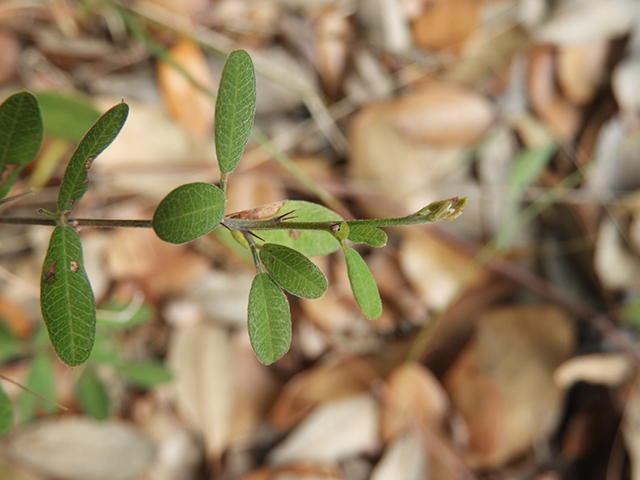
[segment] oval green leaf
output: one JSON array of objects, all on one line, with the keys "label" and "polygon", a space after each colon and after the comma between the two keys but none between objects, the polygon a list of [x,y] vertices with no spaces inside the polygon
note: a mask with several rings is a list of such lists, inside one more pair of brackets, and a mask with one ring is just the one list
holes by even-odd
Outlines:
[{"label": "oval green leaf", "polygon": [[387,234],[382,230],[374,226],[360,224],[356,221],[348,221],[346,222],[349,227],[349,233],[347,238],[354,243],[365,243],[374,247],[382,247],[386,245],[387,241]]},{"label": "oval green leaf", "polygon": [[110,401],[107,391],[103,383],[98,377],[93,368],[88,368],[83,371],[76,386],[78,397],[83,410],[93,418],[97,420],[103,420],[109,417]]},{"label": "oval green leaf", "polygon": [[251,58],[245,50],[235,50],[230,53],[225,63],[222,74],[216,103],[215,122],[215,146],[219,167],[222,174],[231,173],[236,167],[246,146],[254,120],[256,105],[256,85],[254,68]]},{"label": "oval green leaf", "polygon": [[0,105],[0,199],[6,197],[14,184],[20,171],[36,156],[41,147],[43,136],[43,125],[40,111],[36,98],[32,94],[23,91],[10,96]]},{"label": "oval green leaf", "polygon": [[268,273],[260,273],[254,278],[249,295],[248,310],[248,328],[251,345],[259,360],[266,365],[272,364],[284,355],[290,348],[292,330],[289,306],[286,296],[281,289],[274,281]]},{"label": "oval green leaf", "polygon": [[265,244],[260,251],[259,255],[264,267],[278,285],[288,292],[301,298],[314,299],[321,297],[327,289],[328,283],[325,275],[317,266],[304,255],[294,249],[278,244]]},{"label": "oval green leaf", "polygon": [[[340,243],[331,233],[324,231],[316,231],[268,230],[255,233],[267,243],[278,243],[292,248],[309,257],[314,257],[328,255],[340,249]],[[339,214],[321,205],[309,202],[287,200],[277,214],[282,215],[293,212],[290,216],[291,221],[300,222],[313,222],[334,221],[338,222],[344,220]]]},{"label": "oval green leaf", "polygon": [[43,266],[41,278],[41,311],[48,330],[50,339],[59,358],[68,365],[75,366],[83,363],[89,357],[94,343],[96,324],[96,311],[94,295],[84,268],[81,241],[76,231],[70,226],[58,226],[53,231]]},{"label": "oval green leaf", "polygon": [[101,116],[80,142],[69,162],[66,169],[59,189],[57,205],[59,213],[69,212],[87,191],[89,184],[88,172],[95,158],[116,138],[124,124],[128,115],[129,109],[128,104],[120,103],[109,110]]},{"label": "oval green leaf", "polygon": [[14,414],[13,407],[11,401],[4,390],[0,384],[0,438],[4,436],[11,428],[13,424],[14,418]]},{"label": "oval green leaf", "polygon": [[365,316],[369,319],[378,319],[382,313],[382,305],[380,296],[377,285],[374,278],[365,261],[355,249],[348,248],[345,252],[348,276],[355,300]]},{"label": "oval green leaf", "polygon": [[182,244],[193,240],[210,232],[217,227],[224,216],[226,202],[224,193],[217,186],[207,183],[198,182],[180,186],[168,194],[161,202],[155,212],[153,220],[153,227],[158,237],[167,242],[175,244]]}]

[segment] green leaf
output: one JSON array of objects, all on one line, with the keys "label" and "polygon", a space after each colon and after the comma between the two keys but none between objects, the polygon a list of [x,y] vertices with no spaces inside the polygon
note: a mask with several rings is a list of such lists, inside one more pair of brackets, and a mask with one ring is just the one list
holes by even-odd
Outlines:
[{"label": "green leaf", "polygon": [[13,407],[11,401],[4,390],[0,384],[0,439],[11,429],[14,420],[14,416]]},{"label": "green leaf", "polygon": [[172,379],[170,372],[161,364],[157,362],[129,362],[116,366],[117,371],[131,383],[140,387],[149,388],[161,383],[166,383]]},{"label": "green leaf", "polygon": [[[336,238],[330,233],[325,231],[314,231],[268,230],[255,233],[267,243],[278,243],[292,248],[309,257],[325,256],[339,250],[340,244]],[[277,214],[282,215],[289,212],[294,212],[287,218],[297,222],[308,222],[341,221],[345,220],[339,214],[321,205],[309,202],[287,200]]]},{"label": "green leaf", "polygon": [[155,212],[153,220],[153,227],[158,237],[167,242],[175,244],[182,244],[193,240],[210,232],[217,227],[224,216],[226,200],[222,190],[211,184],[200,182],[182,185],[170,192],[161,202]]},{"label": "green leaf", "polygon": [[95,372],[93,368],[86,368],[80,377],[76,386],[78,398],[82,407],[82,410],[87,413],[96,420],[103,420],[109,417],[110,402],[108,394],[104,385]]},{"label": "green leaf", "polygon": [[[54,373],[50,355],[38,355],[33,360],[31,372],[26,387],[50,400],[55,400]],[[21,417],[24,422],[32,421],[41,410],[47,413],[51,413],[56,410],[56,406],[25,391],[22,395],[20,405]]]},{"label": "green leaf", "polygon": [[378,319],[382,313],[382,305],[377,285],[374,278],[365,261],[355,249],[347,248],[345,252],[348,276],[356,302],[364,314],[369,319]]},{"label": "green leaf", "polygon": [[387,241],[387,234],[379,228],[368,225],[364,225],[351,221],[346,222],[349,227],[349,233],[347,238],[354,243],[365,243],[374,247],[382,247],[386,245]]},{"label": "green leaf", "polygon": [[89,99],[79,94],[72,94],[52,91],[35,92],[42,114],[45,134],[57,138],[78,143],[100,117],[100,113],[91,103]]},{"label": "green leaf", "polygon": [[319,267],[298,251],[279,244],[265,244],[258,254],[266,270],[280,287],[292,294],[302,298],[315,299],[321,297],[326,290],[328,285],[326,277]]},{"label": "green leaf", "polygon": [[284,355],[290,348],[292,330],[289,306],[286,296],[268,273],[260,273],[254,278],[249,295],[248,312],[248,328],[250,340],[254,351],[261,362],[266,365],[272,364]]},{"label": "green leaf", "polygon": [[60,186],[57,203],[58,213],[69,212],[87,191],[89,184],[88,172],[95,158],[116,138],[124,124],[128,115],[129,109],[128,104],[120,103],[109,110],[103,115],[98,120],[79,143],[67,166]]},{"label": "green leaf", "polygon": [[222,74],[216,103],[215,122],[215,144],[219,167],[222,174],[231,173],[236,167],[246,146],[252,128],[256,106],[256,86],[254,68],[251,58],[245,50],[235,50],[230,53],[225,63]]},{"label": "green leaf", "polygon": [[93,292],[84,268],[81,241],[76,231],[70,226],[58,226],[53,231],[43,266],[41,278],[41,308],[43,317],[48,330],[50,339],[60,359],[71,367],[84,363],[89,356],[94,343],[96,323],[96,310]]},{"label": "green leaf", "polygon": [[40,111],[35,96],[27,92],[19,92],[7,98],[0,106],[0,199],[6,197],[14,184],[20,171],[30,162],[34,159],[41,147],[43,136],[43,126]]}]

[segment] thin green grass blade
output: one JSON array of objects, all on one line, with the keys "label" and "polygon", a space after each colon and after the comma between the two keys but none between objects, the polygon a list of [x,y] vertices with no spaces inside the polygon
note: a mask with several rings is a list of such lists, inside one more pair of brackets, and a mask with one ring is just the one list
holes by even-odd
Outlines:
[{"label": "thin green grass blade", "polygon": [[265,244],[258,254],[265,268],[277,284],[289,293],[302,298],[313,299],[321,297],[327,289],[328,283],[325,275],[317,266],[304,255],[294,249],[278,244]]},{"label": "thin green grass blade", "polygon": [[292,330],[289,306],[286,296],[268,273],[260,273],[254,278],[249,295],[248,312],[248,328],[251,345],[259,360],[266,365],[272,364],[284,355],[290,348]]},{"label": "thin green grass blade", "polygon": [[[290,247],[309,257],[325,256],[339,250],[340,244],[333,235],[325,231],[320,231],[262,230],[255,233],[267,243],[276,243]],[[339,214],[321,205],[304,201],[287,200],[277,214],[282,215],[289,212],[294,212],[287,218],[297,222],[308,222],[341,221],[345,220]]]},{"label": "thin green grass blade", "polygon": [[222,174],[229,174],[235,169],[247,144],[254,120],[256,105],[256,87],[254,67],[251,58],[245,50],[235,50],[230,53],[225,63],[222,74],[216,103],[215,122],[215,144],[219,167]]},{"label": "thin green grass blade", "polygon": [[154,213],[153,222],[153,227],[158,237],[167,242],[175,244],[180,244],[188,242],[209,233],[217,227],[224,216],[226,201],[225,196],[221,189],[211,184],[199,182],[183,185],[173,190],[163,199]]},{"label": "thin green grass blade", "polygon": [[[55,378],[51,356],[47,354],[42,354],[34,357],[26,387],[30,390],[40,395],[53,401],[55,400]],[[55,405],[40,398],[25,390],[22,394],[20,405],[21,418],[23,422],[28,422],[34,419],[40,412],[51,413],[57,409]]]},{"label": "thin green grass blade", "polygon": [[539,148],[525,150],[520,153],[513,166],[508,183],[509,187],[505,204],[505,216],[503,226],[497,236],[496,242],[499,249],[505,249],[510,246],[514,236],[520,227],[518,220],[518,214],[523,197],[526,190],[532,183],[536,181],[551,159],[558,147],[554,142],[550,144]]},{"label": "thin green grass blade", "polygon": [[41,309],[51,342],[59,358],[68,365],[75,366],[84,363],[90,355],[94,343],[96,324],[96,310],[93,292],[84,268],[81,241],[76,231],[70,226],[58,226],[53,231],[43,266],[41,278]]},{"label": "thin green grass blade", "polygon": [[80,142],[68,164],[61,183],[58,196],[57,207],[59,213],[69,212],[86,192],[89,186],[88,172],[95,158],[116,138],[124,124],[128,115],[129,109],[128,104],[120,103],[103,114]]},{"label": "thin green grass blade", "polygon": [[13,407],[11,401],[4,390],[0,384],[0,438],[2,438],[12,427],[14,420],[14,412]]},{"label": "thin green grass blade", "polygon": [[374,278],[366,263],[357,251],[351,248],[347,248],[345,254],[348,276],[355,300],[365,316],[369,319],[378,319],[382,313],[382,304],[379,292]]},{"label": "thin green grass blade", "polygon": [[27,164],[33,160],[39,151],[43,140],[43,125],[40,110],[35,96],[30,93],[23,91],[10,96],[0,105],[0,199],[5,198],[8,194],[15,182],[19,173]]},{"label": "thin green grass blade", "polygon": [[386,245],[387,241],[387,234],[381,229],[372,226],[359,224],[356,222],[351,222],[347,221],[346,223],[349,227],[348,239],[355,243],[365,243],[374,247],[382,247]]}]

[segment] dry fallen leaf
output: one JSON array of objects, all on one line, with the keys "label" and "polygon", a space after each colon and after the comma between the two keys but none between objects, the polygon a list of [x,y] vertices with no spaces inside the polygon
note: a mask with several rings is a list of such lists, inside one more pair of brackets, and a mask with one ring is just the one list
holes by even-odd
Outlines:
[{"label": "dry fallen leaf", "polygon": [[411,285],[417,290],[418,294],[429,307],[439,310],[443,309],[455,298],[465,285],[480,283],[486,279],[486,274],[480,273],[470,278],[472,271],[472,258],[462,253],[436,236],[425,231],[412,230],[407,231],[400,249],[400,264]]},{"label": "dry fallen leaf", "polygon": [[560,45],[583,45],[603,41],[622,36],[628,32],[636,15],[639,11],[640,5],[634,0],[608,0],[604,2],[597,0],[562,0],[557,5],[548,22],[541,26],[535,34],[534,38],[539,42]]},{"label": "dry fallen leaf", "polygon": [[208,457],[218,460],[229,444],[231,428],[236,400],[234,382],[234,357],[230,334],[225,328],[203,322],[173,330],[168,355],[168,365],[174,377],[178,408],[190,423],[203,437]]},{"label": "dry fallen leaf", "polygon": [[370,451],[379,443],[379,407],[375,399],[369,393],[325,403],[318,407],[277,446],[270,452],[269,459],[271,463],[280,464],[298,461],[335,462]]},{"label": "dry fallen leaf", "polygon": [[403,364],[398,367],[389,375],[382,413],[381,436],[383,441],[389,442],[410,428],[427,428],[438,434],[444,434],[445,418],[449,408],[448,398],[443,388],[432,372],[421,364],[413,362]]},{"label": "dry fallen leaf", "polygon": [[202,256],[191,250],[186,246],[178,246],[169,244],[160,240],[151,229],[121,229],[114,232],[105,254],[105,266],[112,278],[119,279],[135,279],[141,281],[147,288],[148,292],[158,295],[181,292],[209,269],[208,261]]},{"label": "dry fallen leaf", "polygon": [[599,88],[603,78],[609,49],[605,41],[591,45],[562,47],[559,51],[557,59],[558,81],[563,92],[571,102],[577,105],[584,105],[591,101]]},{"label": "dry fallen leaf", "polygon": [[640,427],[640,384],[637,378],[630,389],[629,396],[627,400],[621,424],[622,433],[631,466],[631,480],[640,480],[640,437],[638,434]]},{"label": "dry fallen leaf", "polygon": [[575,333],[571,319],[557,307],[540,305],[523,305],[496,309],[485,313],[478,324],[475,336],[447,373],[444,382],[453,406],[465,420],[469,437],[468,464],[474,467],[495,468],[526,452],[535,440],[550,433],[561,415],[562,391],[553,383],[553,372],[558,365],[572,354],[575,342]]},{"label": "dry fallen leaf", "polygon": [[640,108],[640,58],[636,57],[624,58],[615,68],[611,77],[613,91],[617,102],[621,109],[632,112],[637,112]]},{"label": "dry fallen leaf", "polygon": [[414,141],[436,146],[471,145],[479,140],[491,125],[495,117],[494,107],[485,97],[469,89],[450,84],[438,82],[430,82],[409,93],[400,97],[388,105],[388,114],[391,125],[408,138]]},{"label": "dry fallen leaf", "polygon": [[545,123],[555,137],[562,141],[567,141],[575,135],[580,125],[581,117],[580,110],[557,92],[554,71],[554,59],[551,47],[536,47],[531,53],[528,76],[528,94],[529,100],[535,112]]},{"label": "dry fallen leaf", "polygon": [[[205,138],[210,136],[213,128],[214,106],[212,98],[193,85],[186,76],[169,63],[162,61],[158,61],[158,82],[168,110],[171,116],[188,131],[194,134]],[[167,51],[173,61],[192,76],[202,87],[209,89],[213,87],[213,80],[207,60],[200,48],[194,43],[188,40],[182,40]]]},{"label": "dry fallen leaf", "polygon": [[77,417],[63,417],[63,418],[40,421],[18,431],[6,439],[3,449],[8,457],[19,464],[51,477],[73,480],[135,480],[141,478],[150,466],[154,456],[154,448],[146,438],[129,423],[114,420],[99,422]]},{"label": "dry fallen leaf", "polygon": [[577,382],[584,382],[612,387],[619,386],[628,380],[635,371],[634,366],[628,358],[620,354],[608,353],[596,353],[592,354],[580,355],[563,362],[557,369],[554,374],[554,381],[560,388],[567,389]]},{"label": "dry fallen leaf", "polygon": [[456,53],[460,52],[464,46],[465,41],[471,36],[478,27],[481,13],[482,2],[478,0],[438,0],[428,2],[427,6],[419,17],[411,23],[415,44],[423,48],[437,50],[448,49]]},{"label": "dry fallen leaf", "polygon": [[373,470],[370,479],[373,480],[422,480],[430,477],[425,446],[421,440],[415,433],[407,432],[388,445],[382,457]]},{"label": "dry fallen leaf", "polygon": [[16,75],[20,51],[20,45],[18,40],[14,34],[10,31],[0,30],[0,52],[3,52],[0,56],[0,86],[12,79]]}]

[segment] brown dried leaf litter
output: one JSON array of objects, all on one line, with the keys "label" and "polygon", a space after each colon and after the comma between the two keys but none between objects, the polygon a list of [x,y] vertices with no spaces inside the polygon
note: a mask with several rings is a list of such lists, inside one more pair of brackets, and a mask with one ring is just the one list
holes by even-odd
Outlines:
[{"label": "brown dried leaf litter", "polygon": [[[628,316],[625,304],[638,298],[638,282],[639,94],[638,4],[633,0],[540,2],[532,0],[430,0],[396,1],[200,0],[185,2],[152,0],[131,5],[155,39],[203,86],[211,88],[219,74],[222,50],[249,48],[258,68],[258,125],[325,189],[340,199],[354,217],[408,214],[437,199],[469,195],[471,205],[457,221],[439,227],[391,229],[387,248],[363,251],[380,283],[386,315],[375,325],[361,317],[353,301],[339,255],[317,260],[330,279],[330,290],[318,301],[293,301],[294,338],[291,352],[270,369],[256,362],[244,326],[246,293],[253,271],[233,244],[212,234],[187,247],[166,247],[145,231],[82,231],[99,301],[143,295],[158,313],[151,326],[121,337],[129,355],[163,360],[175,376],[172,383],[149,391],[134,390],[105,366],[115,417],[124,417],[127,427],[114,420],[96,426],[79,414],[73,384],[75,372],[56,367],[61,399],[72,407],[71,414],[20,427],[0,447],[6,454],[27,438],[39,447],[21,448],[2,469],[25,469],[43,478],[101,478],[100,462],[117,454],[109,439],[121,438],[133,463],[111,462],[111,478],[197,479],[398,479],[495,477],[588,478],[638,477],[637,392],[634,363],[595,333],[580,313],[593,306],[615,321]],[[53,88],[89,93],[100,110],[124,98],[133,108],[119,140],[97,160],[82,216],[148,218],[163,195],[181,183],[218,180],[211,139],[213,102],[168,64],[154,59],[126,30],[116,14],[103,10],[88,13],[72,4],[0,4],[0,91]],[[21,338],[30,339],[40,322],[30,286],[36,284],[45,237],[36,230],[3,230],[4,282],[0,291],[3,323]],[[474,256],[502,227],[514,161],[521,151],[542,146],[551,139],[562,145],[541,176],[524,191],[525,206],[556,188],[553,204],[521,230],[500,266],[478,264]],[[270,215],[269,205],[289,197],[317,200],[290,172],[255,148],[229,183],[229,212],[245,217]],[[24,381],[30,362],[21,359],[0,369]],[[46,460],[58,446],[73,456],[64,468]],[[77,441],[80,429],[98,442],[85,458]],[[51,196],[46,188],[24,208],[40,207]],[[47,443],[50,436],[66,438],[56,446]],[[518,275],[523,267],[536,276]],[[87,459],[96,467],[87,474]]]}]

